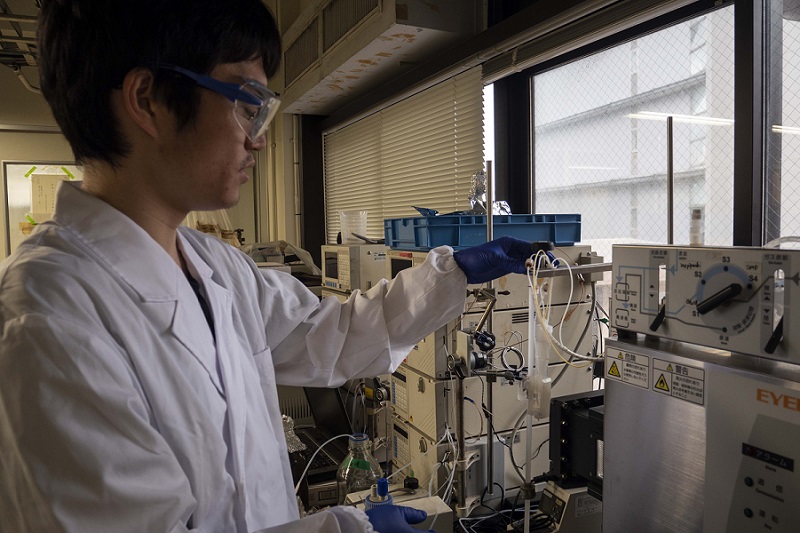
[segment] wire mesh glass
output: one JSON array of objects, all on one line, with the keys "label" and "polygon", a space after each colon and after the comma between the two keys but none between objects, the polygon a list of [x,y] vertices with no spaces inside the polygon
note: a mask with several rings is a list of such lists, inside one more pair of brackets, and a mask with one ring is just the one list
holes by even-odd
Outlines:
[{"label": "wire mesh glass", "polygon": [[767,151],[765,175],[765,204],[764,217],[765,241],[780,237],[800,235],[800,7],[791,2],[770,2],[768,15],[770,19],[767,48],[770,52],[767,77]]},{"label": "wire mesh glass", "polygon": [[668,243],[668,198],[667,193],[668,143],[667,117],[672,116],[672,160],[674,181],[673,222],[674,244],[689,244],[691,210],[700,209],[704,217],[705,244],[732,245],[734,105],[734,6],[728,6],[548,71],[533,76],[534,133],[534,205],[537,213],[582,213],[582,242],[610,260],[612,243]]}]

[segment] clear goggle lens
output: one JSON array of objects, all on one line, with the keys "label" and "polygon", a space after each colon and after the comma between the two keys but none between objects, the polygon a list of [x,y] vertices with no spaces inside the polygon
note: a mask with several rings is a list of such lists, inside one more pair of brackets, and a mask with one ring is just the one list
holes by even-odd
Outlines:
[{"label": "clear goggle lens", "polygon": [[[234,115],[238,124],[252,142],[265,133],[276,114],[280,105],[280,99],[269,89],[255,81],[248,81],[240,87],[242,91],[254,97],[252,100],[248,101],[243,98],[236,100],[234,106]],[[260,101],[260,105],[255,104]]]}]

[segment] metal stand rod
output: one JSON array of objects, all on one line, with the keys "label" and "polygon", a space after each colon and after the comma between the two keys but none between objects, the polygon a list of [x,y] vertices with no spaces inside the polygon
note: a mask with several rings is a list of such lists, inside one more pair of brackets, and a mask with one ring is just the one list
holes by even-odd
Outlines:
[{"label": "metal stand rod", "polygon": [[486,196],[487,198],[486,202],[487,224],[487,242],[493,240],[493,204],[494,200],[493,193],[494,195],[492,172],[492,161],[488,160],[485,162],[487,171],[486,174]]},{"label": "metal stand rod", "polygon": [[[487,496],[491,497],[494,496],[494,487],[493,480],[494,472],[493,463],[494,459],[493,446],[494,435],[493,426],[493,389],[492,391],[493,380],[487,380],[486,409],[485,415],[487,422],[487,442],[486,447],[487,469]],[[494,194],[492,168],[492,161],[488,160],[486,162],[487,174],[486,178],[487,198],[487,203],[486,207],[487,215],[487,242],[493,240],[493,212]],[[492,314],[491,309],[488,315],[488,331],[492,332]],[[488,286],[490,292],[494,286],[493,281],[489,281]],[[493,307],[494,302],[489,306]]]},{"label": "metal stand rod", "polygon": [[674,244],[674,179],[673,156],[673,117],[668,115],[667,120],[667,181],[668,237],[668,244]]},{"label": "metal stand rod", "polygon": [[466,469],[462,467],[465,460],[465,447],[464,418],[464,408],[463,404],[464,390],[463,379],[459,377],[456,380],[456,400],[457,437],[458,453],[454,466],[457,470],[457,479],[458,483],[457,500],[458,509],[464,509],[466,505]]},{"label": "metal stand rod", "polygon": [[493,388],[494,380],[491,376],[487,377],[486,390],[486,401],[487,411],[485,414],[487,421],[487,449],[486,453],[487,461],[487,496],[492,497],[494,494],[494,484],[493,480],[494,474],[493,462],[494,458],[493,447],[493,441],[495,437],[493,427],[492,404],[493,406]]}]

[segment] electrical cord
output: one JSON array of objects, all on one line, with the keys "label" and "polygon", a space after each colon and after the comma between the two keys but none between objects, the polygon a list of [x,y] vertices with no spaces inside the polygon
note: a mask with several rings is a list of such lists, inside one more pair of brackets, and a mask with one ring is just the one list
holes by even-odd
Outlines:
[{"label": "electrical cord", "polygon": [[605,315],[606,319],[610,320],[610,317],[608,313],[602,305],[598,301],[597,306],[600,310]]},{"label": "electrical cord", "polygon": [[[530,531],[541,531],[550,528],[553,522],[551,517],[548,515],[537,511],[537,513],[531,516]],[[516,521],[512,526],[514,531],[522,531],[524,527],[524,519]]]},{"label": "electrical cord", "polygon": [[531,461],[535,460],[538,456],[543,446],[548,442],[549,442],[549,438],[546,438],[537,448],[533,455],[530,459]]},{"label": "electrical cord", "polygon": [[523,411],[514,426],[511,437],[510,442],[511,440],[510,454],[509,454],[512,464],[522,483],[527,483],[527,480],[525,476],[522,471],[522,468],[516,463],[514,455],[513,445],[516,440],[516,436],[522,423],[524,419],[527,414],[527,411]]},{"label": "electrical cord", "polygon": [[[483,415],[490,426],[496,438],[500,444],[511,450],[511,446],[500,437],[499,433],[496,429],[491,421],[494,417],[494,413],[490,412],[485,403],[485,384],[483,379],[479,378],[481,385],[481,408],[483,412]],[[481,426],[481,435],[483,432],[483,426]]]},{"label": "electrical cord", "polygon": [[[517,435],[528,412],[524,411],[517,420],[514,426],[511,436],[510,441],[512,444],[509,448],[509,456],[513,467],[523,484],[528,481],[525,476],[520,465],[516,462],[513,448],[513,444],[516,440]],[[549,442],[549,437],[539,444],[539,445],[529,460],[533,460],[536,459],[545,443]]]},{"label": "electrical cord", "polygon": [[[596,282],[591,282],[591,293],[592,303],[589,312],[588,318],[580,336],[575,346],[574,351],[577,352],[589,328],[593,321],[593,316],[596,312]],[[552,386],[554,387],[561,379],[566,371],[570,367],[565,365],[560,371],[558,375],[553,379]],[[572,355],[569,360],[572,361]]]},{"label": "electrical cord", "polygon": [[475,401],[470,398],[465,396],[463,399],[469,402],[474,405],[478,412],[480,424],[480,429],[478,435],[467,435],[465,430],[465,438],[474,439],[468,444],[474,444],[478,442],[484,430],[483,419],[484,419],[482,411],[480,406],[479,408]]},{"label": "electrical cord", "polygon": [[[458,462],[458,453],[456,452],[453,459],[453,467],[451,470],[450,477],[444,495],[443,501],[447,504],[450,500],[456,470],[458,469],[457,460]],[[446,434],[454,450],[458,449],[456,445],[452,442],[452,437],[449,431]],[[428,527],[432,530],[434,530],[434,525],[439,515],[436,514]],[[463,486],[458,490],[464,490]],[[437,495],[438,493],[440,489],[437,489]]]},{"label": "electrical cord", "polygon": [[[509,370],[518,370],[524,366],[524,357],[520,350],[514,347],[510,346],[506,346],[501,350],[500,359],[504,369]],[[511,352],[517,355],[520,364],[516,367],[509,365],[506,359],[506,353]]]},{"label": "electrical cord", "polygon": [[[433,490],[433,485],[435,482],[436,478],[435,476],[439,469],[444,466],[445,462],[449,455],[446,453],[442,460],[436,463],[430,476],[428,486],[428,497],[432,497],[434,493]],[[445,486],[446,482],[436,490],[436,495]]]},{"label": "electrical cord", "polygon": [[604,324],[610,333],[610,327],[608,323],[608,318],[602,320],[599,315],[598,309],[603,309],[599,304],[595,307],[595,315],[599,324],[598,328],[599,332],[598,338],[599,346],[599,353],[602,354],[605,352],[604,340],[604,336],[602,328]]},{"label": "electrical cord", "polygon": [[[488,491],[488,486],[484,488],[479,501],[480,505],[485,507],[495,512],[495,510],[490,507],[486,506],[483,501],[485,496]],[[502,506],[502,503],[505,499],[505,491],[502,485],[496,482],[492,482],[492,487],[496,486],[500,488],[501,493],[501,497],[500,501]]]},{"label": "electrical cord", "polygon": [[[424,453],[418,457],[421,458],[425,456],[433,450],[438,448],[445,439],[446,441],[447,434],[449,433],[446,428],[445,434],[432,446],[427,449]],[[401,472],[408,468],[412,466],[412,463],[408,463],[391,474],[385,479],[389,480]]]},{"label": "electrical cord", "polygon": [[570,320],[575,311],[578,309],[580,303],[582,303],[585,292],[585,286],[586,284],[581,274],[577,275],[580,283],[581,291],[579,298],[575,300],[575,304],[570,310],[569,308],[573,303],[572,296],[572,292],[570,292],[570,298],[566,306],[564,317],[559,323],[553,325],[553,327],[559,326],[565,321]]},{"label": "electrical cord", "polygon": [[313,461],[316,456],[322,449],[325,446],[331,442],[339,438],[347,437],[351,437],[351,434],[340,434],[327,440],[317,448],[311,456],[296,485],[295,486],[295,493],[298,494],[302,481],[305,477]]},{"label": "electrical cord", "polygon": [[[500,531],[506,531],[508,527],[511,523],[512,519],[507,516],[509,513],[513,514],[514,509],[505,509],[497,511],[483,504],[480,505],[493,512],[488,515],[472,517],[466,517],[458,520],[462,530],[469,532],[476,533],[483,531],[494,533]],[[468,526],[467,522],[472,522]]]},{"label": "electrical cord", "polygon": [[[540,267],[538,267],[538,258],[542,253],[540,250],[536,255],[537,259],[533,261],[534,265],[532,269],[529,269],[529,281],[536,307],[540,311],[536,313],[537,319],[540,323],[544,334],[557,355],[567,364],[571,366],[576,366],[564,357],[561,353],[562,351],[584,361],[594,361],[599,359],[596,357],[590,357],[574,352],[567,347],[559,340],[554,337],[550,332],[545,321],[550,307],[550,301],[552,298],[552,291],[548,291],[548,303],[546,307],[539,303],[537,277]],[[571,267],[565,262],[566,267],[571,271]],[[572,287],[572,275],[570,275],[571,289]]]}]

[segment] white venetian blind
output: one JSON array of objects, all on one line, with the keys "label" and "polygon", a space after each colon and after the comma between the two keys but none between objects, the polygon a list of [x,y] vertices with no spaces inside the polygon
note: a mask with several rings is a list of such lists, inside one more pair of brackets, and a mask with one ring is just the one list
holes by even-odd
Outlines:
[{"label": "white venetian blind", "polygon": [[349,210],[368,210],[367,237],[383,237],[383,218],[411,217],[419,215],[411,206],[432,208],[444,213],[467,209],[472,175],[483,168],[483,118],[481,69],[476,67],[384,109],[359,121],[324,135],[326,222],[327,242],[333,243],[340,228],[339,212]]}]

